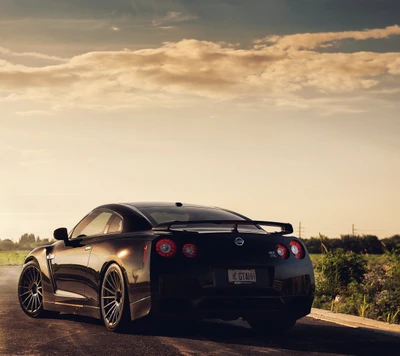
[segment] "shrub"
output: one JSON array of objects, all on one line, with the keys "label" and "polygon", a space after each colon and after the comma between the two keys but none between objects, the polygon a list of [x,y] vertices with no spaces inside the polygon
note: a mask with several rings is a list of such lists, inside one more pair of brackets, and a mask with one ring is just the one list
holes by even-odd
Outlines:
[{"label": "shrub", "polygon": [[326,309],[338,312],[363,316],[387,322],[396,323],[400,322],[400,249],[391,253],[386,253],[385,259],[378,260],[370,259],[368,265],[365,256],[349,252],[345,253],[342,249],[327,253],[315,266],[316,278],[316,293],[314,307]]},{"label": "shrub", "polygon": [[321,261],[317,264],[316,269],[318,275],[317,280],[317,294],[330,296],[332,298],[340,294],[351,283],[361,283],[364,279],[364,275],[366,272],[367,261],[362,255],[351,252],[345,252],[341,249],[336,249],[338,250],[328,252]]}]

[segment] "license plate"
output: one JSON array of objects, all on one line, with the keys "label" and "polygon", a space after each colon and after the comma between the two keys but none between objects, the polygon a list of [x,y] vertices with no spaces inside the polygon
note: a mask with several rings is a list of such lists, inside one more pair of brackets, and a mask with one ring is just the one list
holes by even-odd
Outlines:
[{"label": "license plate", "polygon": [[238,284],[249,284],[256,283],[256,274],[254,269],[236,270],[238,269],[228,269],[228,279],[229,283]]}]

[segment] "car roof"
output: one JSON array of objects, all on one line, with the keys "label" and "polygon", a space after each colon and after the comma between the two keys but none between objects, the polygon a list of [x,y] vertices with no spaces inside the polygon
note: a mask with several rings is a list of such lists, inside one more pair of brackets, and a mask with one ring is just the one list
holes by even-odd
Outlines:
[{"label": "car roof", "polygon": [[128,203],[118,203],[101,205],[95,209],[110,209],[118,213],[125,218],[131,217],[133,213],[136,217],[139,216],[144,219],[152,226],[156,226],[157,224],[146,212],[146,208],[159,208],[161,212],[163,209],[176,208],[182,208],[183,210],[186,208],[203,209],[207,210],[222,211],[235,215],[239,218],[246,220],[250,219],[238,213],[230,210],[212,206],[207,206],[194,204],[190,204],[178,202],[132,202]]},{"label": "car roof", "polygon": [[202,205],[192,204],[177,202],[132,202],[128,203],[120,203],[121,205],[130,206],[138,209],[142,208],[159,207],[173,207],[180,206],[185,207],[204,208],[209,209],[224,210],[226,210],[221,208],[212,206],[206,206]]}]

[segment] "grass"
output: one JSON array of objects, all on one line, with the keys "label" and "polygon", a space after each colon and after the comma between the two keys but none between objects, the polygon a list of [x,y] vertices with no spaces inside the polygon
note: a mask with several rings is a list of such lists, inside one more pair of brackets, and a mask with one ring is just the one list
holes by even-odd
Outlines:
[{"label": "grass", "polygon": [[24,259],[29,252],[30,251],[0,251],[0,266],[11,265],[22,265],[24,260]]},{"label": "grass", "polygon": [[325,254],[310,254],[311,261],[314,263],[315,263],[322,259],[324,255]]},{"label": "grass", "polygon": [[[365,256],[367,261],[370,262],[385,262],[385,261],[387,258],[388,257],[384,254],[379,255],[367,254],[363,256]],[[324,254],[310,254],[311,261],[314,263],[318,262],[323,258]]]}]

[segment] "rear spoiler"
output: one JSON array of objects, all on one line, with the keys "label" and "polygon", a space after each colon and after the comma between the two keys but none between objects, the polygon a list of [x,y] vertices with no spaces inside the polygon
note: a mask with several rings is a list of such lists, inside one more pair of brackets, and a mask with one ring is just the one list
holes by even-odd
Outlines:
[{"label": "rear spoiler", "polygon": [[238,225],[249,225],[258,227],[258,225],[281,227],[281,231],[273,233],[280,234],[289,234],[293,233],[293,228],[291,224],[287,223],[268,221],[239,220],[201,220],[199,221],[169,221],[161,223],[157,225],[152,228],[153,231],[171,231],[171,226],[176,225],[192,225],[205,224],[228,225],[232,225],[231,232],[238,232]]}]

